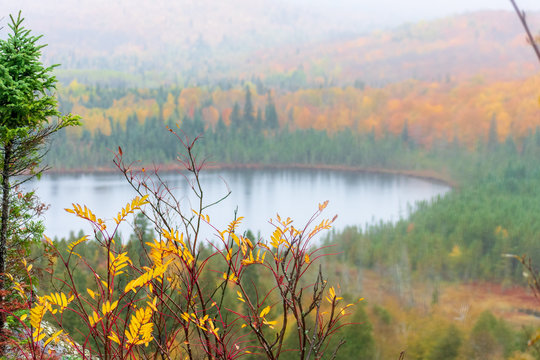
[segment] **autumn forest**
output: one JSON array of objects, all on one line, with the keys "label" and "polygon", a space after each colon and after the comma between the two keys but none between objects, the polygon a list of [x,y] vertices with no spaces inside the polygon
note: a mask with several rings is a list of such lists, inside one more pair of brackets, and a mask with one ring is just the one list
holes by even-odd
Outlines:
[{"label": "autumn forest", "polygon": [[[324,359],[540,359],[540,309],[538,275],[540,252],[540,72],[515,13],[495,10],[471,12],[379,30],[337,35],[324,27],[306,36],[301,27],[314,28],[301,14],[297,18],[299,30],[289,39],[271,25],[278,15],[260,15],[261,22],[275,32],[275,38],[262,36],[263,50],[250,36],[252,22],[227,24],[242,35],[217,41],[217,29],[197,30],[184,42],[167,32],[163,39],[170,47],[152,43],[152,31],[138,33],[140,44],[124,33],[122,51],[95,50],[89,40],[73,50],[53,36],[42,60],[62,65],[54,70],[58,112],[80,116],[81,126],[60,126],[52,135],[44,160],[52,174],[119,172],[138,195],[108,223],[75,199],[68,212],[93,226],[94,234],[74,233],[68,238],[26,240],[12,234],[23,251],[8,250],[12,289],[0,295],[19,304],[4,311],[11,338],[0,343],[0,352],[9,359],[17,348],[28,358],[91,358],[88,354],[105,359],[187,358]],[[342,231],[332,230],[333,214],[326,214],[324,198],[305,228],[277,215],[272,235],[243,227],[241,220],[250,214],[236,214],[227,229],[215,229],[218,241],[200,240],[200,222],[212,225],[204,204],[199,172],[224,168],[305,168],[402,174],[448,184],[453,189],[445,195],[416,204],[415,211],[398,221],[351,225]],[[24,233],[48,235],[39,220],[47,212],[33,193],[25,194],[15,187],[10,213],[24,222]],[[200,203],[186,211],[156,170],[183,173]],[[528,18],[533,31],[540,22],[540,14],[531,12]],[[133,234],[116,232],[121,222],[130,222]],[[65,26],[77,34],[76,19],[69,19]],[[52,324],[64,333],[43,329],[42,323]],[[108,36],[98,32],[96,40]]]}]

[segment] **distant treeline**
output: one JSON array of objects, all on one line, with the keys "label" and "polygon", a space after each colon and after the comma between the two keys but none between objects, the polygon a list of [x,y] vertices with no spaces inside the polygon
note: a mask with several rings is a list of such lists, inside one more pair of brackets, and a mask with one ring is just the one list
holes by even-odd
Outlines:
[{"label": "distant treeline", "polygon": [[[468,152],[456,153],[456,160],[446,163],[453,168],[452,175],[461,181],[458,187],[444,196],[417,204],[417,210],[408,217],[394,224],[386,223],[375,224],[365,229],[352,227],[329,238],[327,242],[335,245],[343,258],[350,265],[399,273],[406,278],[430,279],[434,281],[451,280],[471,281],[480,280],[502,281],[506,284],[526,283],[521,264],[509,255],[529,256],[535,265],[540,265],[540,162],[540,132],[536,131],[524,139],[520,150],[510,139],[503,143],[499,143],[493,139],[486,144]],[[440,162],[449,159],[439,157]]]},{"label": "distant treeline", "polygon": [[[192,139],[200,135],[197,148],[198,155],[211,163],[226,164],[268,164],[341,165],[398,170],[438,170],[444,173],[459,166],[453,164],[458,153],[468,153],[468,149],[457,141],[449,142],[442,139],[432,144],[426,152],[426,146],[419,144],[410,133],[408,122],[404,123],[399,133],[376,131],[374,126],[368,131],[303,129],[294,124],[297,119],[292,111],[285,120],[280,117],[271,92],[267,92],[264,103],[254,104],[250,87],[246,85],[241,103],[235,102],[230,110],[208,114],[208,104],[203,103],[198,106],[174,104],[180,93],[180,89],[154,89],[145,94],[138,91],[110,88],[94,88],[89,93],[87,88],[74,86],[72,93],[83,105],[95,110],[107,108],[124,98],[137,98],[137,104],[144,103],[146,97],[157,109],[146,111],[135,107],[130,114],[104,117],[93,111],[87,115],[92,120],[77,132],[62,131],[57,134],[48,156],[48,163],[57,170],[111,168],[114,153],[120,145],[129,160],[140,161],[141,165],[173,163],[182,147],[178,139],[166,130],[172,128],[181,138]],[[79,110],[70,99],[60,96],[61,110],[65,112]],[[209,124],[211,117],[215,117],[215,123]]]}]

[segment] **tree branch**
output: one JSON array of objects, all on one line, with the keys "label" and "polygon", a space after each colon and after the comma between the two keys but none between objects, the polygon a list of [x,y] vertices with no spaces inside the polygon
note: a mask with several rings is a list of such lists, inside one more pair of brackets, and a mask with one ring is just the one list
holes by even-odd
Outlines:
[{"label": "tree branch", "polygon": [[521,22],[526,32],[528,40],[531,46],[532,46],[539,61],[540,63],[540,50],[529,28],[526,18],[525,12],[521,10],[520,10],[515,1],[516,0],[510,0],[515,10],[517,15]]}]

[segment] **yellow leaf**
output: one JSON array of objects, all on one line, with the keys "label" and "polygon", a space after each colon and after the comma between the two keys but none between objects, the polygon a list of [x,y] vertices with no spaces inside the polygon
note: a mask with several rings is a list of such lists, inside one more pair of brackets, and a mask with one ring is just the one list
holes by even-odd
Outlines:
[{"label": "yellow leaf", "polygon": [[533,345],[540,340],[540,331],[538,330],[537,330],[535,335],[528,341],[528,345],[531,346]]},{"label": "yellow leaf", "polygon": [[72,252],[75,247],[81,243],[87,241],[89,237],[87,236],[89,235],[86,235],[82,237],[74,242],[73,242],[68,245],[68,251]]},{"label": "yellow leaf", "polygon": [[92,297],[91,298],[95,300],[95,291],[94,293],[91,289],[87,288],[87,290],[88,294]]},{"label": "yellow leaf", "polygon": [[329,290],[329,297],[326,297],[329,303],[333,303],[335,300],[336,302],[342,299],[342,297],[337,297],[335,291],[334,287],[330,287]]},{"label": "yellow leaf", "polygon": [[36,329],[34,333],[33,334],[33,338],[35,342],[39,342],[40,341],[45,337],[46,333],[40,329]]},{"label": "yellow leaf", "polygon": [[102,320],[103,318],[98,315],[94,310],[92,314],[92,315],[89,316],[89,320],[90,324],[92,327],[96,325],[95,324]]},{"label": "yellow leaf", "polygon": [[41,327],[41,322],[47,310],[45,306],[41,304],[36,304],[31,308],[30,313],[30,322],[32,326],[33,327],[37,329]]},{"label": "yellow leaf", "polygon": [[271,308],[272,307],[268,306],[266,307],[261,311],[260,316],[262,318],[263,318],[268,314],[271,309]]},{"label": "yellow leaf", "polygon": [[266,321],[266,320],[262,323],[264,324],[269,326],[269,327],[273,329],[274,327],[277,323],[277,321]]},{"label": "yellow leaf", "polygon": [[107,300],[102,306],[102,310],[103,316],[104,316],[111,312],[117,307],[118,301],[116,301],[111,304],[109,300]]},{"label": "yellow leaf", "polygon": [[44,343],[44,347],[46,347],[49,343],[57,338],[58,338],[58,337],[63,331],[64,330],[60,330],[55,333]]},{"label": "yellow leaf", "polygon": [[151,321],[152,314],[153,312],[152,308],[148,307],[139,309],[133,314],[130,320],[129,326],[125,333],[127,339],[130,344],[138,345],[142,344],[147,345],[153,338],[152,336],[153,324]]},{"label": "yellow leaf", "polygon": [[107,337],[111,340],[117,343],[118,344],[120,344],[120,341],[116,333],[112,332],[111,331],[111,335]]},{"label": "yellow leaf", "polygon": [[141,198],[137,196],[133,199],[131,203],[127,203],[125,207],[119,212],[118,213],[116,218],[114,218],[115,221],[117,225],[124,220],[127,215],[132,213],[137,210],[138,210],[144,205],[150,203],[147,201],[148,195],[146,195]]}]

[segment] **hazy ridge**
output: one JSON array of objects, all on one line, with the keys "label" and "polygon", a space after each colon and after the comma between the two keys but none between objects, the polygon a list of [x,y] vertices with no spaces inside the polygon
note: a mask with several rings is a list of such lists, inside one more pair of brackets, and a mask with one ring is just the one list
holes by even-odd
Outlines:
[{"label": "hazy ridge", "polygon": [[[49,44],[44,53],[46,62],[62,64],[59,79],[68,84],[74,77],[84,82],[107,82],[107,76],[96,76],[94,72],[107,70],[124,79],[123,83],[132,86],[151,86],[180,81],[194,85],[226,79],[247,79],[258,76],[272,80],[276,75],[302,71],[306,77],[306,86],[350,85],[356,81],[376,86],[407,79],[435,81],[468,77],[479,73],[505,79],[527,76],[537,70],[516,15],[509,11],[481,11],[451,16],[427,22],[409,23],[387,30],[367,31],[374,28],[374,23],[357,11],[342,18],[345,8],[330,10],[323,7],[301,5],[288,6],[283,2],[257,0],[247,5],[240,1],[222,4],[207,1],[170,3],[166,1],[128,3],[122,1],[108,2],[100,1],[58,2],[58,13],[47,12],[45,4],[35,4],[25,12],[29,26],[37,33],[42,33]],[[533,30],[540,21],[539,14],[528,14]],[[80,6],[81,12],[74,11],[73,6]],[[21,1],[21,8],[25,8],[26,1]],[[5,27],[0,34],[5,35]]]}]

